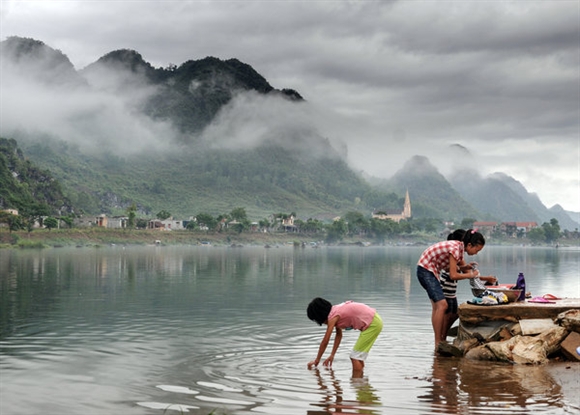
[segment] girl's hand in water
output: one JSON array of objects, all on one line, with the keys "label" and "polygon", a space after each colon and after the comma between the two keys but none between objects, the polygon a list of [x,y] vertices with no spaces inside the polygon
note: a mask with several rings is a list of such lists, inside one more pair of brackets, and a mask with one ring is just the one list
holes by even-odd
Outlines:
[{"label": "girl's hand in water", "polygon": [[317,366],[319,362],[316,360],[312,360],[314,361],[310,361],[307,365],[308,369],[312,369],[312,368]]}]

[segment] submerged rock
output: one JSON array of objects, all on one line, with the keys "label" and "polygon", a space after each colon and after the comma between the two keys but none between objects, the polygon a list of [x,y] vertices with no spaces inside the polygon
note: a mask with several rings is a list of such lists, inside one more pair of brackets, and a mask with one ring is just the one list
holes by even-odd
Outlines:
[{"label": "submerged rock", "polygon": [[523,336],[519,335],[505,341],[501,341],[491,342],[468,351],[466,357],[470,359],[481,360],[493,360],[519,364],[542,364],[548,362],[548,357],[560,349],[560,345],[569,333],[564,327],[557,326],[543,332],[536,336]]},{"label": "submerged rock", "polygon": [[570,331],[573,331],[580,334],[580,310],[574,309],[563,312],[558,315],[556,320],[558,324],[564,327]]},{"label": "submerged rock", "polygon": [[576,332],[571,332],[561,344],[561,349],[563,354],[568,360],[575,361],[580,361],[580,334]]}]

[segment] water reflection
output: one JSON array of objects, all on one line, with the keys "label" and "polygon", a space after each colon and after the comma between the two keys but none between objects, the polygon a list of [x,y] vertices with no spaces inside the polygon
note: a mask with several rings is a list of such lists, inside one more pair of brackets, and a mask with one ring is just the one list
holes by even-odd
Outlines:
[{"label": "water reflection", "polygon": [[308,410],[307,415],[315,415],[335,413],[381,414],[381,403],[377,391],[370,384],[367,377],[350,379],[350,387],[355,393],[354,398],[349,399],[339,380],[332,369],[324,369],[324,374],[318,368],[313,370],[313,372],[317,379],[318,387],[318,391],[321,396],[320,403],[314,403],[311,405],[322,407],[318,410]]},{"label": "water reflection", "polygon": [[440,357],[435,357],[433,361],[431,383],[426,394],[419,396],[420,400],[431,403],[433,413],[462,413],[485,414],[529,413],[532,408],[548,407],[553,409],[558,408],[567,409],[561,387],[554,379],[546,366],[510,365],[506,364]]},{"label": "water reflection", "polygon": [[[505,413],[567,414],[580,412],[577,393],[578,377],[561,379],[545,367],[518,367],[431,357],[430,307],[413,274],[422,247],[327,247],[312,249],[246,247],[242,248],[192,247],[114,247],[95,249],[0,250],[0,413],[14,415],[37,413],[153,415],[167,413],[224,413],[229,415],[266,414],[366,413],[370,414]],[[374,305],[384,319],[384,330],[374,347],[364,383],[352,383],[349,357],[338,355],[332,371],[308,372],[306,365],[318,347],[320,334],[306,317],[306,305],[317,295],[337,302],[349,299]],[[484,269],[501,277],[523,271],[532,293],[580,297],[578,274],[580,251],[489,247],[478,261]],[[467,284],[459,287],[458,296],[467,300],[471,294]],[[342,347],[348,350],[357,336],[345,336]]]}]

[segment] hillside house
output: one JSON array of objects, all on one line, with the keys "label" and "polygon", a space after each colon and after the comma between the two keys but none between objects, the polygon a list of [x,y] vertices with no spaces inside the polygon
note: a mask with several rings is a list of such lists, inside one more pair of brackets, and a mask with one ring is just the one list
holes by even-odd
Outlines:
[{"label": "hillside house", "polygon": [[488,237],[489,237],[496,231],[498,227],[498,223],[497,222],[485,221],[477,221],[473,223],[473,229],[475,229],[487,238]]},{"label": "hillside house", "polygon": [[80,217],[75,217],[73,220],[73,226],[82,228],[85,227],[90,227],[95,226],[95,217],[91,217],[79,216]]},{"label": "hillside house", "polygon": [[539,227],[537,223],[532,221],[528,222],[504,222],[500,223],[496,222],[491,222],[477,221],[473,223],[473,228],[476,229],[486,237],[490,237],[494,233],[498,232],[508,237],[514,238],[521,237],[525,237],[530,230]]},{"label": "hillside house", "polygon": [[174,230],[181,230],[185,229],[183,221],[179,220],[174,220],[173,218],[169,218],[164,220],[156,219],[148,221],[148,229],[161,230],[165,230],[169,231]]},{"label": "hillside house", "polygon": [[292,214],[286,218],[283,218],[281,222],[281,226],[282,226],[285,232],[298,232],[298,228],[294,223],[295,218]]},{"label": "hillside house", "polygon": [[[94,225],[98,227],[102,227],[112,229],[122,229],[126,228],[128,218],[124,216],[107,217],[106,214],[101,214],[95,218]],[[82,223],[82,226],[90,226],[93,224],[89,219],[88,223]]]},{"label": "hillside house", "polygon": [[500,226],[500,231],[504,234],[509,237],[513,237],[513,238],[525,236],[531,229],[538,227],[538,224],[535,222],[503,222]]}]

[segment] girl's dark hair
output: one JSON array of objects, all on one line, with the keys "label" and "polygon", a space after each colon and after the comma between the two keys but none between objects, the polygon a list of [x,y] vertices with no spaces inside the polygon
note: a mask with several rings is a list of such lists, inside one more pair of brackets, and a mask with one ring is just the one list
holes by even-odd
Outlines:
[{"label": "girl's dark hair", "polygon": [[313,299],[310,303],[307,308],[307,315],[309,319],[321,325],[326,322],[330,313],[332,306],[330,302],[322,298],[318,297]]},{"label": "girl's dark hair", "polygon": [[464,236],[463,236],[462,240],[465,246],[467,246],[467,244],[471,244],[473,246],[479,245],[484,246],[485,244],[485,239],[483,235],[473,229],[470,229],[466,231]]},{"label": "girl's dark hair", "polygon": [[462,241],[464,236],[466,232],[464,229],[457,229],[448,235],[447,240],[453,240]]}]

